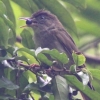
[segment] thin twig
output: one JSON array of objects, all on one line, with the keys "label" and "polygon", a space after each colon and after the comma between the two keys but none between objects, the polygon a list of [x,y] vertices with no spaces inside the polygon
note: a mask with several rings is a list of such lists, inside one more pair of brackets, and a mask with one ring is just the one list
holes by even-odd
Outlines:
[{"label": "thin twig", "polygon": [[32,99],[33,100],[35,100],[31,93],[29,93],[29,94]]},{"label": "thin twig", "polygon": [[98,38],[94,40],[82,45],[79,49],[83,52],[84,52],[89,49],[93,47],[96,47],[94,46],[100,43],[100,38]]}]

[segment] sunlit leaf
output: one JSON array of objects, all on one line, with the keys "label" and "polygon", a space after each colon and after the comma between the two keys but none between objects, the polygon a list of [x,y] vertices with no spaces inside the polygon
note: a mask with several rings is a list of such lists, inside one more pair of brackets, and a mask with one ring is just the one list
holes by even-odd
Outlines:
[{"label": "sunlit leaf", "polygon": [[54,49],[50,50],[47,48],[42,48],[40,47],[36,49],[35,54],[36,56],[37,54],[37,58],[43,62],[49,65],[52,65],[52,61],[51,63],[47,58],[48,57],[43,54],[48,54],[49,55],[54,59],[62,63],[62,64],[66,64],[68,61],[67,55],[64,53],[60,53],[58,50]]},{"label": "sunlit leaf", "polygon": [[15,57],[15,60],[20,60],[24,61],[28,63],[28,59],[24,56],[19,56],[21,57]]},{"label": "sunlit leaf", "polygon": [[35,74],[28,70],[24,72],[23,75],[27,78],[30,83],[35,82],[36,82],[36,78]]},{"label": "sunlit leaf", "polygon": [[41,62],[46,64],[50,66],[52,65],[52,61],[49,60],[44,54],[40,53],[36,56],[37,58],[37,60],[38,58]]},{"label": "sunlit leaf", "polygon": [[38,47],[35,52],[36,58],[37,56],[37,59],[46,64],[50,66],[52,65],[52,61],[50,61],[47,57],[47,55],[46,57],[43,53],[42,55],[42,51],[49,50],[48,48],[44,48]]},{"label": "sunlit leaf", "polygon": [[74,61],[77,66],[80,66],[84,64],[86,60],[85,56],[82,54],[76,54],[74,51],[72,54]]},{"label": "sunlit leaf", "polygon": [[46,50],[42,51],[42,53],[47,54],[48,54],[52,57],[56,59],[54,60],[57,60],[63,64],[66,64],[68,61],[67,55],[65,53],[61,53],[57,50],[55,49],[51,49],[53,50]]},{"label": "sunlit leaf", "polygon": [[97,92],[92,90],[88,87],[86,86],[84,90],[83,85],[75,76],[71,75],[66,75],[65,77],[68,82],[70,82],[70,84],[78,89],[85,94],[90,98],[93,100],[96,100],[94,99],[99,100],[100,96],[100,94]]},{"label": "sunlit leaf", "polygon": [[19,48],[17,51],[17,52],[20,51],[26,52],[31,55],[35,57],[35,52],[30,50],[26,48]]},{"label": "sunlit leaf", "polygon": [[92,83],[95,88],[95,92],[96,90],[99,94],[100,92],[100,83],[99,85],[100,81],[94,78],[92,82]]},{"label": "sunlit leaf", "polygon": [[90,73],[91,72],[93,77],[99,80],[100,80],[100,70],[98,69],[90,69]]},{"label": "sunlit leaf", "polygon": [[35,56],[35,50],[29,50],[28,48],[24,48],[23,45],[19,44],[21,43],[16,43],[16,44],[19,49],[16,49],[18,50],[14,53],[16,54],[17,52],[19,56],[25,56],[29,61],[29,63],[38,63]]}]

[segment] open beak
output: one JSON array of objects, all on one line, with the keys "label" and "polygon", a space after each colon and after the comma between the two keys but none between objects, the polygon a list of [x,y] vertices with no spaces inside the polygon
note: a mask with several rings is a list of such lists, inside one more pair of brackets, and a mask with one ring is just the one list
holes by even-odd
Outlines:
[{"label": "open beak", "polygon": [[37,22],[35,18],[32,18],[32,19],[28,17],[22,17],[18,19],[23,20],[27,21],[26,22],[26,25],[19,27],[21,28],[26,27],[37,26]]},{"label": "open beak", "polygon": [[[21,17],[18,19],[27,21],[29,18],[30,17]],[[25,25],[19,27],[21,28],[28,27],[27,24]]]},{"label": "open beak", "polygon": [[28,20],[30,18],[28,17],[21,17],[18,19],[23,20]]}]

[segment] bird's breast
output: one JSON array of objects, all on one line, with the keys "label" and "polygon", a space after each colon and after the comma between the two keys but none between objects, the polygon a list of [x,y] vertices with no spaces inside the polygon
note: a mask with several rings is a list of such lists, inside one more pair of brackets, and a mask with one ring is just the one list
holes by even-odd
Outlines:
[{"label": "bird's breast", "polygon": [[47,32],[43,32],[45,33],[41,32],[40,34],[34,34],[34,41],[36,48],[41,47],[43,48],[56,49],[60,52],[65,52],[65,50],[64,50],[59,42],[60,41],[57,41],[53,34],[50,34],[48,30]]},{"label": "bird's breast", "polygon": [[43,47],[44,48],[50,45],[53,41],[52,42],[53,38],[52,36],[47,33],[49,32],[45,33],[41,32],[43,33],[34,34],[34,40],[36,47]]}]

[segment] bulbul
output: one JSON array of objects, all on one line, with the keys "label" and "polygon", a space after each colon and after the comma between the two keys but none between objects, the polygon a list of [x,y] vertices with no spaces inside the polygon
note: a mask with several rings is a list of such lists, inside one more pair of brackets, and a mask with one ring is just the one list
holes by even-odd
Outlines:
[{"label": "bulbul", "polygon": [[27,26],[32,28],[34,30],[34,34],[33,38],[36,48],[39,47],[52,49],[56,49],[60,52],[62,52],[66,53],[69,59],[69,61],[67,65],[66,64],[66,68],[69,68],[70,66],[70,65],[74,64],[73,57],[72,59],[72,54],[73,50],[75,52],[79,52],[79,51],[73,40],[70,35],[66,30],[58,19],[55,15],[46,10],[39,10],[39,11],[33,14],[29,19],[28,17],[24,18],[26,17],[20,18],[26,20],[26,24]]},{"label": "bulbul", "polygon": [[[64,52],[68,56],[69,60],[68,64],[66,64],[66,68],[68,68],[68,70],[73,63],[74,65],[74,59],[73,61],[72,55],[73,51],[77,53],[81,53],[80,52],[74,42],[72,38],[68,32],[66,30],[58,19],[57,16],[46,10],[40,10],[36,12],[30,17],[22,17],[21,19],[27,20],[26,21],[26,26],[30,27],[34,30],[34,34],[33,38],[36,48],[41,47],[43,48],[56,49],[60,52]],[[88,84],[91,89],[93,89],[93,88],[90,83]],[[84,66],[85,65],[81,66],[84,67]]]}]

